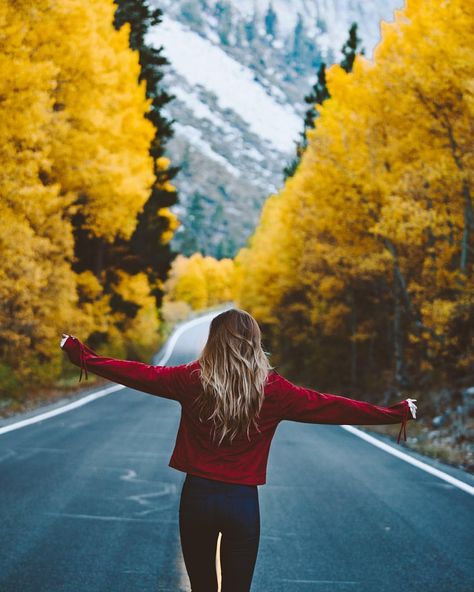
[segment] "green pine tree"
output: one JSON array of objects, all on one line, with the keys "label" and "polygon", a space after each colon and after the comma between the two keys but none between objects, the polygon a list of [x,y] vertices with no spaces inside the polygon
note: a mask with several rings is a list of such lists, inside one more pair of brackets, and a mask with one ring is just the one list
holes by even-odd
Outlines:
[{"label": "green pine tree", "polygon": [[[177,193],[164,190],[159,187],[176,176],[181,167],[173,166],[164,171],[155,165],[156,183],[150,192],[150,196],[138,218],[136,229],[129,242],[119,240],[114,243],[107,254],[107,262],[112,265],[116,263],[129,273],[146,272],[152,285],[156,286],[153,291],[158,308],[161,304],[163,293],[156,285],[165,280],[171,264],[177,253],[171,250],[170,244],[161,244],[161,237],[164,231],[168,229],[168,219],[157,215],[158,209],[174,205],[178,200]],[[175,97],[162,89],[163,67],[170,63],[162,54],[163,46],[157,49],[146,44],[144,39],[148,30],[161,22],[162,12],[159,8],[151,8],[145,0],[113,0],[117,6],[114,23],[117,30],[126,22],[131,24],[130,47],[139,52],[139,60],[141,67],[139,81],[146,80],[146,96],[153,101],[147,116],[157,130],[150,147],[150,154],[155,161],[165,154],[166,143],[174,134],[171,121],[166,118],[162,111],[164,106]]]},{"label": "green pine tree", "polygon": [[223,45],[229,45],[229,36],[231,32],[233,23],[232,16],[232,9],[231,5],[226,2],[222,1],[218,1],[214,8],[214,15],[216,16],[218,23],[217,29],[220,40]]},{"label": "green pine tree", "polygon": [[244,29],[246,40],[250,44],[254,41],[257,35],[257,28],[256,15],[255,10],[250,18],[250,19],[245,21],[244,25]]},{"label": "green pine tree", "polygon": [[325,63],[321,63],[318,71],[316,83],[313,85],[311,93],[304,97],[305,102],[312,106],[306,111],[304,121],[304,127],[302,132],[300,132],[300,140],[296,141],[296,155],[288,165],[283,169],[284,179],[293,176],[300,161],[302,154],[307,146],[307,130],[314,127],[317,114],[315,107],[316,104],[320,104],[329,97],[329,93],[327,89],[325,74],[326,67]]},{"label": "green pine tree", "polygon": [[357,35],[357,23],[353,22],[349,30],[349,37],[341,49],[341,51],[344,57],[340,63],[340,66],[348,73],[352,71],[354,60],[357,53],[364,55],[366,49],[362,48],[359,50],[357,49],[359,44],[360,44],[361,40]]},{"label": "green pine tree", "polygon": [[277,27],[278,19],[277,14],[274,9],[271,1],[268,6],[267,11],[264,18],[265,30],[266,34],[271,36],[271,37],[275,38],[277,33]]},{"label": "green pine tree", "polygon": [[[323,61],[319,66],[316,83],[313,85],[311,93],[304,97],[305,102],[311,105],[305,114],[303,131],[299,133],[301,139],[295,142],[296,146],[296,155],[289,164],[284,167],[283,171],[284,179],[293,176],[300,161],[302,155],[307,146],[307,130],[315,127],[315,121],[318,114],[315,108],[316,104],[322,104],[330,95],[326,85],[326,65]],[[343,57],[340,63],[341,67],[348,73],[352,71],[353,64],[357,53],[364,54],[364,47],[358,52],[358,46],[361,40],[357,35],[357,23],[353,22],[350,28],[348,39],[344,44],[341,49]]]},{"label": "green pine tree", "polygon": [[190,198],[186,211],[186,221],[184,227],[181,229],[182,233],[182,237],[180,241],[182,254],[186,256],[190,256],[194,253],[201,250],[200,238],[205,227],[206,213],[203,206],[205,196],[196,190]]}]

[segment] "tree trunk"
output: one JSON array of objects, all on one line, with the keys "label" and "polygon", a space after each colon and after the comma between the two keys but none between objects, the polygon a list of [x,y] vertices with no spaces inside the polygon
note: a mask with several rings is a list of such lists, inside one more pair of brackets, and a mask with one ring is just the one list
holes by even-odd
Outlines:
[{"label": "tree trunk", "polygon": [[95,273],[96,277],[100,278],[104,265],[104,252],[105,248],[104,241],[100,239],[99,238],[98,246],[96,254]]},{"label": "tree trunk", "polygon": [[351,337],[352,335],[351,344],[351,384],[352,388],[355,388],[357,384],[357,343],[354,339],[354,335],[356,334],[357,330],[357,315],[355,303],[354,293],[351,287],[349,295],[349,299],[351,308]]},{"label": "tree trunk", "polygon": [[465,202],[464,207],[464,225],[461,246],[460,271],[465,275],[467,275],[468,262],[469,256],[471,231],[474,226],[474,218],[470,190],[468,182],[464,179],[463,184],[463,194]]},{"label": "tree trunk", "polygon": [[409,382],[405,365],[404,354],[403,339],[404,339],[402,318],[403,312],[403,308],[401,294],[401,286],[394,266],[393,282],[394,294],[394,306],[393,329],[393,346],[395,366],[395,382],[397,386],[403,389],[408,388]]},{"label": "tree trunk", "polygon": [[413,304],[408,291],[406,281],[399,264],[397,251],[395,245],[390,239],[384,238],[383,240],[385,245],[393,256],[393,270],[394,276],[397,286],[399,299],[403,301],[407,315],[413,321],[413,325],[418,335],[421,335],[422,330],[429,333],[434,340],[444,343],[444,335],[437,335],[433,329],[424,325],[418,312]]}]

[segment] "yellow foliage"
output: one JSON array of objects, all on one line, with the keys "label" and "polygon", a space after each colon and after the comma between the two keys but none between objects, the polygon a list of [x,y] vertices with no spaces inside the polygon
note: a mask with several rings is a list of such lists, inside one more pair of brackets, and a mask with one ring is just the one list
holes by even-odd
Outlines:
[{"label": "yellow foliage", "polygon": [[[126,24],[118,31],[112,26],[116,4],[111,0],[7,0],[0,3],[0,249],[0,393],[26,383],[40,385],[54,382],[63,359],[57,342],[62,332],[76,333],[84,339],[93,332],[114,333],[113,320],[110,316],[110,297],[103,294],[103,287],[91,271],[75,274],[70,267],[75,261],[72,216],[79,214],[92,234],[109,241],[130,237],[155,180],[153,159],[148,152],[156,130],[146,116],[152,102],[146,98],[145,82],[138,83],[140,69],[138,53],[129,49],[130,24]],[[129,324],[124,318],[125,334],[146,344],[156,337],[157,321],[156,309],[145,276],[122,278],[117,288],[141,308]],[[177,223],[175,216],[164,209],[159,213],[169,219],[169,229],[163,238],[167,242]],[[160,168],[169,168],[169,160],[164,158],[157,163]]]},{"label": "yellow foliage", "polygon": [[126,302],[136,306],[137,311],[135,316],[131,317],[126,313],[116,312],[112,315],[114,323],[120,327],[121,338],[126,342],[138,344],[145,349],[156,344],[159,325],[155,299],[152,294],[147,275],[142,272],[131,276],[122,270],[117,270],[117,280],[113,286],[114,292],[122,297]]},{"label": "yellow foliage", "polygon": [[[74,314],[76,300],[74,275],[69,262],[73,255],[72,228],[63,216],[64,209],[70,204],[71,196],[63,192],[57,183],[44,183],[41,177],[49,175],[51,170],[51,137],[49,132],[53,121],[52,92],[58,71],[53,63],[42,59],[32,64],[27,28],[19,17],[16,6],[2,1],[0,9],[0,145],[0,358],[2,363],[10,366],[15,377],[13,383],[19,382],[42,384],[57,371],[57,362],[52,359],[57,350],[56,339]],[[32,355],[36,356],[45,369],[36,375]],[[0,392],[5,389],[0,378]]]},{"label": "yellow foliage", "polygon": [[164,156],[162,156],[156,159],[156,161],[157,165],[160,170],[167,170],[169,167],[171,163],[170,159]]},{"label": "yellow foliage", "polygon": [[204,256],[200,253],[196,252],[188,258],[179,254],[174,260],[164,287],[165,292],[164,303],[177,302],[187,303],[194,310],[198,310],[233,300],[235,288],[235,263],[230,259],[217,260],[209,256]]},{"label": "yellow foliage", "polygon": [[56,69],[51,91],[56,109],[48,131],[51,141],[50,157],[52,162],[51,175],[61,186],[62,190],[76,195],[76,204],[68,210],[70,214],[80,212],[85,218],[85,228],[111,242],[117,235],[128,239],[136,226],[136,216],[142,210],[154,181],[153,161],[148,151],[156,129],[145,116],[152,102],[145,95],[145,81],[137,84],[140,69],[137,52],[131,51],[128,42],[130,26],[127,22],[118,32],[113,27],[113,17],[116,7],[113,0],[40,0],[34,3],[21,0],[14,3],[18,18],[26,25],[25,43],[36,50],[31,55],[34,63],[47,63]]},{"label": "yellow foliage", "polygon": [[173,236],[176,230],[181,224],[180,220],[178,219],[176,215],[167,208],[160,208],[157,213],[158,215],[167,219],[168,221],[168,228],[163,233],[160,239],[161,243],[165,244],[169,242]]},{"label": "yellow foliage", "polygon": [[[289,178],[279,193],[266,199],[257,229],[236,257],[240,272],[239,304],[263,322],[274,326],[277,337],[280,324],[293,327],[294,333],[307,330],[307,322],[332,336],[343,330],[354,343],[374,335],[374,309],[385,317],[393,313],[393,285],[402,285],[399,307],[403,307],[405,317],[426,327],[409,341],[413,346],[427,342],[435,353],[448,359],[450,348],[460,348],[463,341],[454,334],[452,319],[472,318],[472,230],[472,177],[474,169],[474,142],[472,137],[474,61],[474,14],[469,4],[458,0],[444,2],[409,0],[403,10],[396,11],[393,23],[382,22],[382,38],[371,61],[358,55],[349,75],[337,63],[325,71],[330,98],[316,108],[319,113],[315,128],[308,131],[308,144],[295,175]],[[386,322],[375,328],[381,344],[386,337]],[[460,300],[466,303],[464,307],[455,306]]]}]

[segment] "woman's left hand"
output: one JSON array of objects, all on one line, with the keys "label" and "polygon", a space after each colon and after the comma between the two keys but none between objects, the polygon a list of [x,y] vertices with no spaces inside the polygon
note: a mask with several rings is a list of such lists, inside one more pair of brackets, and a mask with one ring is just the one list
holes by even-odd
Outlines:
[{"label": "woman's left hand", "polygon": [[416,401],[416,399],[407,398],[409,399],[406,399],[409,405],[413,418],[416,419],[416,415],[417,407],[414,401]]}]

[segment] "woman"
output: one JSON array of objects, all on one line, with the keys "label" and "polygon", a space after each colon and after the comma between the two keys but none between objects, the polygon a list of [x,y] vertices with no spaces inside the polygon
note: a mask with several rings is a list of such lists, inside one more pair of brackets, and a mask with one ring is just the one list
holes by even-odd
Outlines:
[{"label": "woman", "polygon": [[270,365],[261,343],[261,332],[255,319],[248,312],[238,309],[230,309],[214,317],[211,323],[207,342],[199,358],[189,363],[173,367],[155,366],[133,361],[119,360],[100,356],[73,336],[64,335],[60,343],[72,362],[81,368],[80,382],[83,370],[87,379],[87,370],[125,386],[177,401],[181,404],[181,417],[175,446],[168,466],[186,473],[180,497],[179,526],[183,557],[193,592],[217,592],[217,577],[215,564],[218,533],[222,534],[220,553],[223,592],[246,592],[250,590],[259,545],[260,525],[258,486],[266,483],[266,467],[271,440],[280,421],[289,420],[307,423],[346,424],[392,424],[401,422],[397,443],[403,430],[406,441],[406,421],[416,417],[415,399],[406,399],[389,407],[380,406],[297,386],[283,377]]}]

